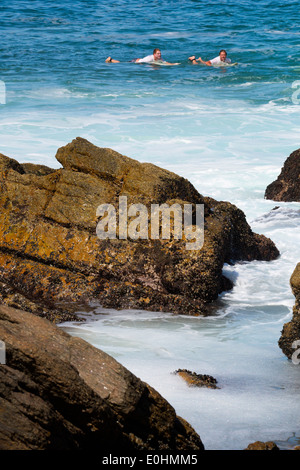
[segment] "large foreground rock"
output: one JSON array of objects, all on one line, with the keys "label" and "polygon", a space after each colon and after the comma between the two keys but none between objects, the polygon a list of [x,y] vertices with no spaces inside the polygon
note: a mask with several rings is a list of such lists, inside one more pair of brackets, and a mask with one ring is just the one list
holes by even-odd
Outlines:
[{"label": "large foreground rock", "polygon": [[293,201],[300,201],[300,148],[291,154],[286,160],[280,174],[276,180],[269,185],[266,189],[265,194],[265,198],[277,201],[282,201],[286,202]]},{"label": "large foreground rock", "polygon": [[185,451],[190,452],[204,449],[200,438],[186,421],[177,416],[172,406],[151,387],[136,377],[110,356],[79,338],[72,337],[47,320],[32,314],[0,305],[0,337],[6,348],[6,364],[0,364],[0,450],[83,450],[90,449],[106,452],[113,450],[127,454],[131,451],[160,450]]},{"label": "large foreground rock", "polygon": [[[72,302],[99,301],[104,307],[121,308],[138,308],[156,311],[166,311],[183,314],[208,314],[208,305],[216,300],[220,292],[231,287],[231,282],[222,275],[223,264],[244,260],[273,260],[279,253],[273,242],[265,237],[252,232],[242,211],[228,202],[219,202],[213,199],[204,197],[184,178],[149,163],[141,163],[109,149],[99,148],[79,137],[57,151],[56,159],[64,166],[56,170],[40,165],[23,164],[0,154],[0,300],[8,305],[21,308],[56,321],[72,319]],[[186,240],[169,239],[145,240],[100,240],[96,233],[98,218],[95,211],[100,204],[109,203],[118,206],[119,196],[127,196],[128,204],[141,203],[149,207],[151,203],[205,204],[205,224],[204,245],[201,250],[186,250]]]},{"label": "large foreground rock", "polygon": [[[291,277],[290,282],[293,293],[296,299],[295,305],[293,309],[293,315],[292,320],[284,325],[279,341],[279,345],[285,355],[291,360],[294,353],[296,363],[300,363],[300,354],[296,352],[300,347],[300,263],[298,263]],[[299,342],[294,344],[294,347],[293,344],[295,342]]]}]

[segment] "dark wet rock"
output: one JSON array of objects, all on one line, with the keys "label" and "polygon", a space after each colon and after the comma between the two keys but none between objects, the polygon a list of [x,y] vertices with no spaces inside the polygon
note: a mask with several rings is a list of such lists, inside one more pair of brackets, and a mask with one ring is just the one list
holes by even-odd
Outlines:
[{"label": "dark wet rock", "polygon": [[6,356],[6,363],[0,365],[0,395],[1,399],[0,420],[0,450],[87,450],[127,452],[151,450],[184,451],[190,452],[204,450],[200,437],[185,420],[177,416],[174,409],[158,392],[135,376],[110,356],[79,338],[70,336],[60,328],[49,321],[32,314],[0,305],[0,339],[5,342]]},{"label": "dark wet rock", "polygon": [[[37,303],[44,311],[44,316],[51,318],[51,307],[62,302],[99,302],[103,307],[144,309],[154,311],[163,311],[191,315],[206,315],[210,313],[211,306],[221,292],[231,288],[232,284],[222,273],[224,263],[233,263],[238,261],[273,260],[280,254],[273,242],[264,236],[253,233],[246,220],[243,212],[229,202],[219,201],[200,195],[190,182],[175,174],[148,163],[142,163],[105,148],[98,148],[83,138],[78,138],[58,150],[56,157],[63,167],[56,170],[40,165],[22,164],[0,154],[0,281],[17,294],[12,305],[24,308],[25,299],[29,310],[37,314]],[[127,196],[128,206],[134,203],[143,203],[148,209],[152,203],[204,204],[205,217],[204,246],[199,250],[186,250],[186,240],[168,239],[124,240],[120,239],[100,240],[96,233],[98,218],[96,211],[99,205],[105,203],[113,204],[117,211],[119,196]],[[2,296],[2,300],[11,305],[11,296]],[[59,321],[59,308],[52,316],[54,321]]]},{"label": "dark wet rock", "polygon": [[209,375],[205,374],[198,374],[194,372],[192,372],[186,369],[179,369],[174,372],[174,374],[178,375],[185,380],[185,381],[189,386],[196,387],[205,387],[214,389],[218,389],[219,387],[217,385],[217,380],[213,377]]},{"label": "dark wet rock", "polygon": [[300,148],[291,154],[286,160],[280,174],[276,180],[269,185],[266,189],[265,194],[265,198],[276,201],[300,201]]},{"label": "dark wet rock", "polygon": [[276,451],[280,450],[276,444],[274,442],[270,441],[265,442],[257,441],[256,442],[249,444],[247,448],[244,450],[259,450]]},{"label": "dark wet rock", "polygon": [[279,341],[279,345],[283,352],[289,359],[293,359],[296,364],[300,364],[300,353],[296,351],[300,349],[300,263],[298,263],[291,277],[290,282],[291,288],[296,300],[293,310],[293,315],[292,320],[284,324]]},{"label": "dark wet rock", "polygon": [[79,321],[78,315],[74,313],[78,311],[78,304],[65,304],[61,306],[56,304],[43,301],[37,298],[31,299],[25,296],[9,284],[0,281],[0,304],[2,303],[14,308],[21,309],[25,311],[30,312],[54,322],[73,321]]}]

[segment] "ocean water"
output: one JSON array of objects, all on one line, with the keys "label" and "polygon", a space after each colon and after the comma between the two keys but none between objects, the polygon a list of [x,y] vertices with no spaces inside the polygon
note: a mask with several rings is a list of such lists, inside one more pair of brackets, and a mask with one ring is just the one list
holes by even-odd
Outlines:
[{"label": "ocean water", "polygon": [[[112,355],[143,380],[154,386],[199,433],[206,449],[242,449],[255,440],[274,440],[283,448],[293,447],[300,440],[299,407],[300,368],[283,355],[277,344],[283,324],[291,318],[294,299],[288,281],[300,257],[300,204],[264,200],[265,187],[275,179],[289,154],[300,146],[300,59],[299,0],[248,1],[226,0],[207,2],[193,0],[121,1],[107,2],[94,0],[65,2],[34,0],[3,0],[1,4],[0,81],[0,152],[21,162],[32,162],[59,168],[55,155],[57,148],[80,136],[101,147],[109,147],[127,156],[156,164],[188,178],[202,194],[234,203],[243,210],[253,230],[266,235],[275,242],[281,253],[280,259],[270,262],[241,263],[234,266],[224,266],[224,274],[234,280],[234,288],[220,296],[218,313],[210,318],[190,318],[154,312],[105,310],[94,304],[85,324],[67,324],[62,326],[72,334],[78,335]],[[174,372],[179,367],[215,376],[221,389],[190,389]],[[188,57],[193,54],[206,60],[216,56],[222,47],[237,66],[217,68],[189,64]],[[154,47],[161,47],[163,58],[181,65],[165,67],[132,64],[129,60],[150,54]],[[119,64],[104,63],[107,56],[119,59]]]}]

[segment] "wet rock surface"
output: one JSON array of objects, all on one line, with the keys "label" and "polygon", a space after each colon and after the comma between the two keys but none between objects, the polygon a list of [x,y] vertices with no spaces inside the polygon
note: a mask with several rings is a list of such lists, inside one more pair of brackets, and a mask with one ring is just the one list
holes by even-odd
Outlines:
[{"label": "wet rock surface", "polygon": [[293,310],[293,315],[291,321],[287,322],[283,327],[279,341],[279,345],[285,355],[291,360],[295,354],[295,361],[298,365],[300,362],[300,352],[298,355],[297,351],[300,347],[300,263],[298,263],[291,277],[290,282],[291,288],[296,300]]},{"label": "wet rock surface", "polygon": [[0,339],[5,342],[6,354],[5,364],[0,364],[0,450],[95,450],[107,452],[113,449],[124,452],[152,450],[195,451],[204,450],[200,437],[185,420],[177,416],[175,410],[158,392],[135,376],[110,356],[81,339],[69,335],[51,322],[30,313],[0,305]]},{"label": "wet rock surface", "polygon": [[300,148],[291,154],[286,160],[280,174],[276,180],[269,185],[266,189],[265,194],[265,198],[276,201],[300,201]]},{"label": "wet rock surface", "polygon": [[[59,302],[88,302],[95,300],[104,307],[117,308],[130,308],[178,313],[189,315],[206,315],[210,313],[210,305],[217,299],[219,292],[232,288],[232,283],[221,274],[224,263],[233,263],[237,261],[268,260],[276,259],[279,253],[273,242],[264,236],[253,233],[248,224],[242,211],[228,202],[219,202],[201,195],[186,179],[149,163],[141,163],[109,149],[98,148],[83,138],[77,138],[69,144],[57,150],[56,158],[64,166],[56,170],[40,165],[22,164],[4,155],[0,155],[0,299],[7,304],[39,314],[55,322],[71,319],[74,312],[58,309]],[[101,203],[118,205],[119,196],[127,196],[128,205],[140,202],[150,209],[150,204],[175,203],[204,204],[205,220],[204,244],[201,250],[186,250],[186,240],[154,240],[150,238],[143,240],[122,239],[100,240],[95,232],[98,221],[96,210]]]}]

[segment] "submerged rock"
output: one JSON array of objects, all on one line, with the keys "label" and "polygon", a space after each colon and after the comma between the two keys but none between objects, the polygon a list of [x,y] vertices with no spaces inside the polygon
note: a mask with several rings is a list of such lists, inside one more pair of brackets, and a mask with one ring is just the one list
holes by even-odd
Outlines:
[{"label": "submerged rock", "polygon": [[198,374],[185,369],[179,369],[174,372],[174,373],[178,375],[184,379],[189,386],[198,387],[205,387],[214,389],[218,389],[219,387],[217,385],[217,380],[213,377],[209,375],[205,374]]},{"label": "submerged rock", "polygon": [[292,359],[295,364],[300,364],[300,263],[298,263],[291,277],[290,282],[292,290],[296,300],[293,310],[293,315],[292,320],[285,324],[284,324],[279,341],[279,345],[285,355],[290,359]]},{"label": "submerged rock", "polygon": [[291,154],[286,160],[280,174],[276,180],[269,185],[266,189],[265,194],[265,198],[276,201],[282,201],[286,202],[291,201],[300,201],[300,148]]},{"label": "submerged rock", "polygon": [[[280,254],[270,239],[252,232],[242,211],[228,202],[220,202],[200,195],[190,182],[175,174],[148,163],[141,163],[109,149],[99,148],[82,138],[77,138],[57,151],[56,158],[64,166],[56,170],[41,165],[23,164],[0,154],[0,281],[3,287],[2,301],[19,306],[35,313],[42,309],[43,315],[54,321],[62,320],[73,312],[63,312],[58,305],[62,302],[81,302],[97,301],[104,307],[141,309],[170,312],[191,315],[207,315],[210,311],[209,307],[223,290],[231,288],[233,284],[222,275],[223,264],[238,261],[273,260]],[[200,250],[187,250],[185,239],[119,239],[99,239],[95,231],[99,220],[96,211],[99,204],[111,204],[117,208],[120,196],[127,196],[128,205],[139,203],[149,208],[151,204],[203,204],[205,217],[204,244]],[[4,295],[8,288],[18,294],[11,303],[12,296]]]},{"label": "submerged rock", "polygon": [[0,424],[0,450],[89,450],[126,452],[152,450],[185,451],[190,452],[204,449],[201,439],[191,426],[183,419],[177,416],[174,409],[158,392],[135,376],[110,356],[81,339],[69,335],[49,321],[32,314],[0,305],[0,338],[5,343],[6,355],[5,364],[0,364],[0,391],[1,401]]}]

